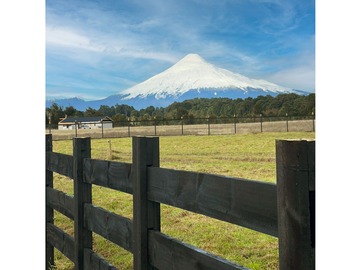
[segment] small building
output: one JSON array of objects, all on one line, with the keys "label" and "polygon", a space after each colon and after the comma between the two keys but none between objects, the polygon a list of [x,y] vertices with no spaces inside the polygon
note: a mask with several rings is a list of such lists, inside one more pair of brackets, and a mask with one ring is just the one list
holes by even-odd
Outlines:
[{"label": "small building", "polygon": [[74,130],[76,126],[78,130],[79,129],[89,129],[108,128],[113,128],[113,121],[110,117],[106,116],[83,117],[69,117],[65,116],[58,124],[58,129],[61,130]]}]

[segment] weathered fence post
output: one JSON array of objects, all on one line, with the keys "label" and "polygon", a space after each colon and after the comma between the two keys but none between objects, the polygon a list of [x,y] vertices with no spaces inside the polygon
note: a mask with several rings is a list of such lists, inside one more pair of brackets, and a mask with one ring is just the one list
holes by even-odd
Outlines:
[{"label": "weathered fence post", "polygon": [[133,155],[133,217],[134,253],[133,251],[134,267],[135,270],[145,270],[152,269],[148,257],[148,230],[155,230],[160,231],[160,204],[153,202],[147,200],[147,168],[151,166],[159,167],[159,137],[133,137],[132,143]]},{"label": "weathered fence post", "polygon": [[210,117],[207,118],[208,126],[208,135],[210,135]]},{"label": "weathered fence post", "polygon": [[156,136],[157,135],[156,130],[156,117],[154,117],[154,135]]},{"label": "weathered fence post", "polygon": [[103,119],[101,119],[101,128],[102,134],[102,138],[104,138],[104,132]]},{"label": "weathered fence post", "polygon": [[75,119],[75,137],[77,137],[77,121]]},{"label": "weathered fence post", "polygon": [[279,270],[289,269],[294,270],[298,269],[305,270],[315,269],[315,141],[286,141],[281,140],[276,141],[277,183],[278,221],[279,255]]},{"label": "weathered fence post", "polygon": [[184,127],[183,129],[184,123],[183,116],[181,116],[181,135],[184,135]]},{"label": "weathered fence post", "polygon": [[[47,242],[46,238],[46,268],[44,269],[51,269],[51,268],[54,264],[54,248],[51,244]],[[48,198],[47,197],[47,191],[46,193],[46,197],[45,201],[46,209],[46,222],[45,226],[47,226],[47,222],[53,224],[53,209],[47,205]],[[48,170],[46,170],[46,188],[49,187],[53,188],[53,172]],[[52,134],[46,134],[46,152],[52,152]],[[47,237],[47,233],[46,236]]]},{"label": "weathered fence post", "polygon": [[236,114],[234,114],[234,132],[236,135],[237,130],[236,132]]},{"label": "weathered fence post", "polygon": [[130,118],[128,118],[128,137],[130,137]]},{"label": "weathered fence post", "polygon": [[312,131],[315,132],[315,115],[313,111],[312,113],[312,128],[313,126]]},{"label": "weathered fence post", "polygon": [[80,270],[84,270],[84,249],[87,248],[92,249],[92,232],[84,228],[84,203],[92,203],[92,197],[91,184],[83,182],[83,164],[84,158],[91,158],[91,153],[90,138],[89,137],[85,138],[73,138],[73,167],[74,187],[75,209],[74,220],[75,242],[75,269]]}]

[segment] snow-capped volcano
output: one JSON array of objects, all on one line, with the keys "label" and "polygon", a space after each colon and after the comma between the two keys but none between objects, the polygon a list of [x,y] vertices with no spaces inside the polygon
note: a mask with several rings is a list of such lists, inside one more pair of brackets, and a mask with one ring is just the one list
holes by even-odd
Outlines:
[{"label": "snow-capped volcano", "polygon": [[77,99],[67,99],[63,100],[47,101],[47,108],[54,102],[61,106],[73,106],[79,110],[84,110],[89,107],[97,109],[102,105],[113,106],[117,104],[125,104],[133,107],[137,109],[142,109],[149,106],[162,107],[166,107],[173,103],[196,98],[229,98],[233,99],[238,98],[256,97],[260,95],[270,95],[274,96],[284,93],[294,93],[302,95],[307,95],[309,93],[280,86],[264,80],[256,80],[218,67],[205,61],[203,58],[196,54],[189,54],[168,69],[152,77],[145,81],[123,91],[116,95],[113,95],[101,100],[89,101],[85,101]]},{"label": "snow-capped volcano", "polygon": [[240,74],[234,73],[225,69],[219,68],[207,62],[197,54],[189,54],[174,65],[166,70],[152,77],[145,81],[123,91],[119,94],[126,95],[124,99],[141,98],[145,98],[148,96],[153,96],[157,99],[162,99],[171,96],[178,97],[191,90],[208,90],[213,91],[215,96],[216,89],[221,91],[226,89],[239,90],[242,92],[248,92],[252,89],[261,90],[267,92],[273,92],[277,94],[282,93],[287,93],[292,92],[292,89],[280,86],[264,80],[251,79]]}]

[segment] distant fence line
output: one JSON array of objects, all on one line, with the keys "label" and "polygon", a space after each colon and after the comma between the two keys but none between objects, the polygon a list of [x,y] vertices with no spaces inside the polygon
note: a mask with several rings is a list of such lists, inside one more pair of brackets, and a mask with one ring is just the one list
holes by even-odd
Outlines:
[{"label": "distant fence line", "polygon": [[[76,270],[91,269],[98,270],[102,269],[113,270],[117,269],[94,251],[92,231],[133,254],[133,270],[148,270],[152,269],[223,270],[248,269],[169,236],[161,232],[161,216],[160,205],[165,204],[264,233],[278,238],[279,246],[279,269],[309,270],[315,268],[315,141],[292,141],[276,140],[276,149],[277,185],[259,181],[162,168],[159,166],[160,154],[159,137],[132,137],[132,150],[133,160],[131,164],[91,158],[91,138],[73,138],[73,156],[52,152],[52,134],[47,134],[46,142],[46,269],[51,269],[54,264],[54,247],[73,262]],[[133,220],[123,217],[93,204],[92,199],[92,189],[94,185],[101,186],[133,195]],[[67,176],[74,186],[74,197],[54,188],[54,172]],[[73,220],[74,238],[53,223],[55,210]]]},{"label": "distant fence line", "polygon": [[58,124],[46,125],[46,133],[55,135],[53,137],[54,140],[69,139],[80,136],[88,136],[92,138],[111,138],[118,137],[147,136],[152,135],[156,136],[179,135],[215,135],[245,133],[271,132],[308,131],[315,131],[315,116],[265,116],[241,117],[237,116],[231,117],[186,118],[174,119],[159,119],[155,118],[146,120],[131,120],[130,118],[126,121],[113,121],[113,128],[105,128],[101,126],[97,128],[85,129],[77,127],[69,130],[58,130]]}]

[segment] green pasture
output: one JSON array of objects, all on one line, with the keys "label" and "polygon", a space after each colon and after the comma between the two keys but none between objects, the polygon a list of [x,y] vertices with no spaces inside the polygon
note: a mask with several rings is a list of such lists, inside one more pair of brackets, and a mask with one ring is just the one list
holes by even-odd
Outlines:
[{"label": "green pasture", "polygon": [[[200,172],[276,183],[275,141],[282,139],[315,139],[315,132],[284,132],[282,133],[264,133],[237,135],[203,136],[168,136],[160,137],[160,167]],[[204,216],[161,204],[161,228],[162,232],[188,243],[251,269],[278,269],[278,244],[276,238],[244,228]],[[131,138],[114,138],[110,139],[91,139],[92,158],[131,163],[132,156],[131,143]],[[132,219],[132,196],[124,193],[93,185],[93,203],[117,214],[127,217]],[[94,233],[94,250],[119,269],[132,269],[132,254],[99,236]],[[66,177],[54,173],[54,187],[71,195],[73,194],[73,182]],[[55,224],[73,236],[73,222],[55,211]],[[53,141],[53,151],[72,155],[72,141]],[[59,252],[55,251],[55,257],[56,269],[72,269],[74,264]]]}]

